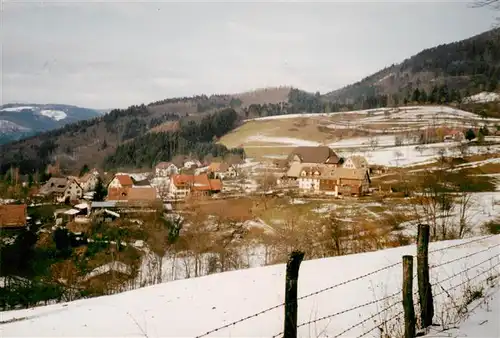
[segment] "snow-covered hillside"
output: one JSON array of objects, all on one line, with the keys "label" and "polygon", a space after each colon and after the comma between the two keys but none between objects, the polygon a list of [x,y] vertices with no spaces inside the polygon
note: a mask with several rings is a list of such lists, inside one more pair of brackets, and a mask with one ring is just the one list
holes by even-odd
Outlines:
[{"label": "snow-covered hillside", "polygon": [[[64,126],[66,124],[76,122],[81,120],[88,119],[102,115],[102,113],[96,110],[66,105],[52,104],[9,104],[0,107],[0,120],[9,122],[9,124],[4,123],[0,124],[0,143],[18,139],[27,136],[28,130],[30,135]],[[13,129],[12,124],[21,127]]]},{"label": "snow-covered hillside", "polygon": [[[223,337],[269,337],[282,333],[285,265],[276,265],[265,267],[231,272],[161,284],[120,294],[24,310],[3,312],[1,328],[3,337],[20,336],[59,337],[76,335],[90,337],[192,337],[205,335]],[[416,255],[416,247],[412,245],[404,247],[374,252],[316,260],[305,261],[300,268],[299,281],[299,306],[298,323],[314,322],[298,327],[299,337],[355,337],[359,336],[376,337],[380,335],[379,326],[391,330],[390,334],[396,336],[402,329],[401,312],[402,256],[407,254]],[[436,306],[435,323],[448,323],[454,310],[449,300],[461,303],[464,290],[477,288],[488,280],[489,287],[498,288],[497,277],[500,272],[500,235],[472,239],[431,243],[430,251],[431,280]],[[494,332],[487,332],[492,338],[499,335]],[[468,328],[470,336],[474,336],[474,331]]]},{"label": "snow-covered hillside", "polygon": [[46,116],[56,121],[58,121],[66,118],[67,116],[67,115],[64,111],[56,110],[41,110],[40,113],[41,115]]}]

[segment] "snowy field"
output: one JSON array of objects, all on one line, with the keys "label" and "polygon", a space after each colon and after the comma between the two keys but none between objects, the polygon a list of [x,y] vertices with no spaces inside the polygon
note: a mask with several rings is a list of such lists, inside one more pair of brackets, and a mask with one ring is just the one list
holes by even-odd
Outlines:
[{"label": "snowy field", "polygon": [[[279,334],[283,328],[283,313],[285,265],[277,265],[260,268],[242,270],[156,285],[115,295],[77,301],[25,310],[3,312],[1,330],[3,337],[22,336],[55,337],[79,336],[94,337],[195,337],[259,312],[263,313],[213,332],[208,336],[229,337],[269,337]],[[369,253],[306,261],[301,266],[299,277],[299,305],[298,324],[316,320],[314,324],[300,326],[298,332],[300,337],[355,337],[376,328],[366,337],[379,337],[378,322],[401,317],[402,256],[406,254],[416,255],[416,249],[413,245]],[[500,272],[500,235],[473,239],[432,243],[430,249],[431,282],[434,286],[436,309],[435,322],[440,323],[440,316],[444,309],[450,313],[449,297],[442,290],[446,290],[456,301],[460,301],[466,287],[471,288],[484,285],[487,278],[493,280]],[[490,325],[488,331],[476,331],[481,318],[471,317],[464,325],[464,332],[476,337],[498,337],[498,325]],[[402,324],[395,319],[393,330],[401,330]],[[489,318],[498,318],[499,313],[492,313]],[[333,315],[344,310],[343,314]],[[499,310],[497,306],[489,309]]]},{"label": "snowy field", "polygon": [[[500,119],[490,118],[484,118],[466,111],[446,106],[406,106],[408,107],[374,109],[324,114],[299,114],[272,116],[248,120],[253,122],[273,120],[277,122],[271,124],[253,125],[242,132],[242,137],[238,138],[238,129],[234,133],[233,138],[238,140],[244,148],[255,154],[262,152],[266,158],[281,155],[288,148],[303,146],[312,146],[327,145],[343,155],[361,155],[366,156],[370,164],[374,164],[390,166],[408,166],[431,162],[437,158],[440,150],[444,150],[447,156],[458,156],[458,142],[446,142],[424,145],[422,151],[415,147],[419,145],[419,136],[422,130],[443,127],[461,130],[487,125],[494,131],[500,123]],[[279,120],[295,119],[307,117],[312,124],[305,128],[302,134],[300,125],[280,124]],[[500,144],[481,147],[474,146],[470,148],[470,154],[481,154],[500,151]],[[487,136],[484,141],[496,143],[500,142],[500,136]],[[314,132],[315,124],[331,130],[333,134],[323,131]],[[363,133],[370,136],[354,136]],[[271,148],[277,148],[275,155]]]}]

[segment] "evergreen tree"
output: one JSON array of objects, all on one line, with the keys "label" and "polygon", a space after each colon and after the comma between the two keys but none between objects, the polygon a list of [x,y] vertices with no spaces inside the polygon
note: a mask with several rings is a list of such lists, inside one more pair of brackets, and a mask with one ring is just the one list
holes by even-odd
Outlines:
[{"label": "evergreen tree", "polygon": [[29,173],[28,176],[28,187],[32,187],[34,183],[34,181],[32,173]]},{"label": "evergreen tree", "polygon": [[413,92],[413,94],[411,100],[413,102],[420,102],[420,91],[417,87]]},{"label": "evergreen tree", "polygon": [[81,169],[79,175],[79,177],[81,177],[90,171],[90,170],[87,164],[84,164]]},{"label": "evergreen tree", "polygon": [[102,179],[99,176],[98,179],[95,189],[95,191],[93,199],[95,201],[103,201],[106,196],[107,196],[107,190],[103,183]]},{"label": "evergreen tree", "polygon": [[423,88],[420,92],[419,101],[421,103],[426,103],[428,99],[426,91]]},{"label": "evergreen tree", "polygon": [[469,141],[473,140],[476,136],[474,131],[472,129],[468,129],[465,134],[465,138]]}]

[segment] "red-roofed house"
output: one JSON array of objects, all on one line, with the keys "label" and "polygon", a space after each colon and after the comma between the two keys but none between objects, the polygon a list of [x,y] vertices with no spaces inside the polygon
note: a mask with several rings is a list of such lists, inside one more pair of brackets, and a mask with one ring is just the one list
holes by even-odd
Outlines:
[{"label": "red-roofed house", "polygon": [[182,174],[180,175],[173,175],[171,181],[169,189],[169,193],[170,197],[177,199],[181,199],[185,198],[192,193],[197,196],[204,195],[208,195],[214,192],[220,192],[222,188],[222,184],[220,180],[216,179],[210,180],[207,174],[195,175],[188,175]]},{"label": "red-roofed house", "polygon": [[132,188],[133,184],[132,178],[128,175],[120,174],[119,175],[115,175],[115,176],[108,186],[108,189],[113,188]]}]

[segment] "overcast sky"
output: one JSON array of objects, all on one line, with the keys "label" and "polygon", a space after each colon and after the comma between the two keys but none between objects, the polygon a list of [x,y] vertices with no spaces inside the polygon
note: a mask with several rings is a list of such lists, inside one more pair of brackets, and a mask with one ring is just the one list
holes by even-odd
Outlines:
[{"label": "overcast sky", "polygon": [[399,62],[425,48],[466,38],[492,28],[495,13],[487,9],[471,9],[468,1],[428,2],[403,0],[394,2],[317,2],[285,3],[255,2],[235,3],[213,2],[180,3],[84,2],[72,3],[68,1],[39,3],[4,1],[2,16],[2,102],[63,103],[95,108],[114,108],[149,102],[169,97],[219,93],[232,93],[270,86],[289,85],[311,91],[327,92],[356,81],[388,65]]}]

